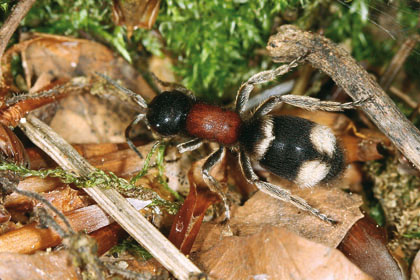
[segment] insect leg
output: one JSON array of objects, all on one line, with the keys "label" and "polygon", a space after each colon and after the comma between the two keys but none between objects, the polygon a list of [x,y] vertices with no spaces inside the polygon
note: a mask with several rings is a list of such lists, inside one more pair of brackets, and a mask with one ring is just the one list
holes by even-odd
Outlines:
[{"label": "insect leg", "polygon": [[138,156],[142,159],[143,159],[143,157],[142,155],[135,146],[133,142],[131,140],[129,135],[132,128],[132,127],[136,125],[145,118],[146,115],[144,114],[138,114],[134,120],[128,125],[125,131],[125,135],[126,141],[130,148],[137,153]]},{"label": "insect leg", "polygon": [[183,85],[175,83],[163,81],[158,78],[154,73],[151,73],[151,75],[154,81],[158,84],[163,87],[167,87],[189,95],[194,95],[193,92],[183,86]]},{"label": "insect leg", "polygon": [[316,110],[331,111],[342,111],[346,109],[353,109],[358,106],[366,100],[361,100],[353,102],[342,103],[331,101],[322,101],[316,98],[306,96],[288,95],[284,95],[280,97],[281,101],[294,106],[297,107],[312,111]]},{"label": "insect leg", "polygon": [[248,81],[241,85],[238,91],[235,104],[236,112],[242,116],[244,112],[246,107],[246,103],[248,102],[249,96],[253,89],[254,85],[263,83],[271,81],[275,79],[275,78],[288,72],[293,68],[298,66],[298,61],[302,58],[298,58],[289,64],[281,66],[273,70],[263,71],[252,76]]},{"label": "insect leg", "polygon": [[203,143],[201,139],[197,138],[195,138],[193,139],[183,143],[181,143],[176,146],[179,152],[182,153],[189,151],[192,151],[201,147]]},{"label": "insect leg", "polygon": [[214,177],[210,175],[210,171],[213,167],[215,165],[223,159],[225,153],[225,149],[224,147],[220,147],[220,148],[209,156],[204,164],[202,169],[203,177],[204,180],[209,187],[211,191],[215,192],[216,193],[221,197],[224,204],[225,210],[225,215],[227,220],[231,219],[230,218],[230,209],[227,198],[225,194],[222,190],[222,188],[220,184]]},{"label": "insect leg", "polygon": [[256,110],[254,114],[255,117],[261,117],[267,114],[273,110],[275,106],[280,105],[278,104],[282,103],[281,97],[277,96],[273,96],[271,97],[266,99]]},{"label": "insect leg", "polygon": [[108,76],[104,74],[97,72],[95,72],[95,74],[101,77],[111,84],[119,90],[125,94],[133,99],[133,101],[141,107],[143,108],[147,108],[148,106],[144,98],[140,95],[134,92],[129,89],[122,86]]},{"label": "insect leg", "polygon": [[262,181],[255,173],[252,167],[249,157],[243,152],[241,152],[239,157],[240,163],[241,168],[244,175],[249,182],[256,185],[260,190],[270,195],[275,198],[291,203],[297,207],[303,210],[307,211],[311,213],[320,219],[331,224],[336,224],[336,221],[321,213],[318,209],[314,208],[308,204],[305,200],[297,196],[292,195],[289,191],[277,185],[272,184]]}]

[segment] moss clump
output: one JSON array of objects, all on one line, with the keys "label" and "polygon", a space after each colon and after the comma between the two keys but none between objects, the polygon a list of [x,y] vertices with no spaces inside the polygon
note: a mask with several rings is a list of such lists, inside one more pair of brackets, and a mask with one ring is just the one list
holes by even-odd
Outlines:
[{"label": "moss clump", "polygon": [[[382,28],[372,22],[378,22],[381,16],[392,17],[395,26],[399,26],[398,34],[409,34],[416,31],[418,19],[418,7],[409,6],[410,1],[404,0],[389,5],[377,0],[314,0],[233,0],[229,1],[217,0],[202,1],[192,0],[170,0],[162,1],[158,17],[152,31],[136,30],[131,38],[127,38],[125,27],[116,26],[112,21],[112,1],[86,0],[67,1],[59,0],[38,0],[21,24],[27,30],[92,38],[109,44],[130,62],[139,57],[139,50],[147,50],[140,55],[169,53],[175,60],[175,71],[184,85],[200,96],[212,100],[222,98],[231,100],[240,84],[256,72],[272,67],[270,60],[263,51],[268,37],[274,30],[276,24],[291,23],[316,31],[324,30],[326,35],[337,42],[349,42],[352,48],[352,54],[359,60],[367,59],[371,62],[384,64],[391,58],[397,44],[387,35],[384,40],[378,40],[375,31]],[[5,19],[12,6],[10,1],[4,0],[0,2],[0,11]],[[291,10],[296,17],[282,16]],[[385,9],[392,9],[389,15]]]},{"label": "moss clump", "polygon": [[420,232],[420,179],[416,176],[402,173],[399,168],[398,160],[394,158],[389,159],[381,161],[375,161],[366,165],[366,169],[374,182],[373,190],[375,198],[379,200],[386,216],[387,224],[390,228],[394,228],[394,236],[388,245],[394,250],[401,248],[407,259],[411,259],[420,248],[420,239],[415,233]]}]

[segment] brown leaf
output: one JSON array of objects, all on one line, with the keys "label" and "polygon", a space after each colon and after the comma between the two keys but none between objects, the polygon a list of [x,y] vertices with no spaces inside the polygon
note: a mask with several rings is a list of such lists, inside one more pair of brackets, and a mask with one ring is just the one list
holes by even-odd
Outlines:
[{"label": "brown leaf", "polygon": [[[259,231],[266,225],[273,225],[285,228],[299,235],[308,239],[325,245],[334,248],[339,244],[353,224],[363,216],[359,209],[362,202],[360,195],[350,195],[338,189],[318,186],[314,188],[290,188],[292,193],[304,199],[312,206],[336,220],[338,224],[333,226],[323,221],[306,211],[301,210],[290,203],[281,201],[259,191],[234,213],[230,224],[234,232],[239,232],[239,235],[246,235],[253,234]],[[279,182],[271,182],[277,184]]]},{"label": "brown leaf", "polygon": [[[206,211],[209,206],[220,199],[218,195],[210,191],[206,183],[204,182],[201,169],[206,159],[203,159],[193,164],[188,174],[190,185],[190,191],[181,208],[177,214],[172,225],[169,237],[169,240],[185,254],[189,253],[199,231]],[[211,173],[218,181],[223,181],[225,174],[225,167],[226,161],[225,158],[222,162],[214,167]]]},{"label": "brown leaf", "polygon": [[[44,193],[41,195],[54,205],[59,211],[68,212],[80,208],[88,206],[91,201],[87,195],[78,190],[72,189],[68,185],[64,185],[56,180],[53,180],[37,178],[39,180],[34,180],[35,176],[24,180],[20,182],[19,187],[21,186],[25,189],[38,192],[43,192],[47,187],[55,188],[54,190]],[[43,205],[32,198],[15,193],[13,193],[7,197],[6,197],[4,205],[9,209],[13,208],[14,209],[28,210],[38,205]],[[41,182],[41,185],[28,185],[28,181],[36,183]],[[54,182],[48,186],[47,182]],[[46,184],[42,184],[44,181]]]},{"label": "brown leaf", "polygon": [[264,277],[264,279],[280,279],[284,280],[291,279],[355,279],[359,280],[372,278],[365,274],[343,256],[338,250],[329,248],[305,239],[283,228],[272,226],[266,226],[255,234],[240,237],[236,236],[226,237],[217,243],[214,247],[207,251],[199,253],[195,258],[209,275],[217,279],[258,279]]},{"label": "brown leaf", "polygon": [[15,163],[19,165],[27,166],[29,163],[29,159],[27,154],[22,143],[12,130],[8,127],[0,123],[0,159],[9,161]]},{"label": "brown leaf", "polygon": [[76,268],[72,266],[71,257],[67,251],[59,251],[57,252],[52,252],[48,253],[44,252],[38,252],[32,255],[19,254],[13,253],[0,253],[0,279],[9,280],[17,280],[24,279],[28,280],[37,279],[47,279],[51,280],[55,279],[59,280],[61,279],[76,280],[81,278]]},{"label": "brown leaf", "polygon": [[394,279],[406,279],[397,263],[388,250],[387,245],[386,231],[369,218],[366,217],[356,222],[339,245],[338,248],[345,256],[362,270],[368,274],[379,280]]},{"label": "brown leaf", "polygon": [[87,76],[96,71],[104,73],[116,80],[121,80],[123,84],[135,92],[141,92],[144,98],[152,98],[155,94],[147,83],[128,62],[114,55],[109,49],[102,45],[92,41],[61,36],[46,34],[35,33],[27,40],[14,45],[6,52],[2,59],[2,67],[5,79],[7,85],[13,85],[13,78],[10,67],[13,54],[21,53],[22,61],[25,72],[27,87],[31,89],[34,80],[35,81],[42,77],[43,84],[37,84],[37,88],[45,87],[49,83],[54,80],[61,79],[68,79],[78,76]]},{"label": "brown leaf", "polygon": [[99,256],[103,254],[109,250],[114,246],[118,244],[121,240],[127,236],[127,233],[121,227],[118,223],[114,223],[102,228],[95,231],[90,234],[90,237],[94,238],[97,244],[97,253]]},{"label": "brown leaf", "polygon": [[60,134],[64,139],[70,143],[120,143],[125,141],[124,132],[126,128],[135,117],[136,112],[132,110],[120,102],[114,102],[95,96],[88,94],[83,94],[79,95],[72,95],[59,101],[59,108],[49,124],[53,130]]},{"label": "brown leaf", "polygon": [[[58,245],[61,241],[61,239],[57,233],[50,229],[42,229],[37,227],[36,224],[29,224],[12,231],[10,231],[0,236],[0,252],[32,253],[38,250]],[[87,207],[81,208],[65,214],[75,232],[83,230],[89,233],[109,225],[114,222],[98,205],[92,205]],[[63,225],[62,220],[56,219],[59,224]]]},{"label": "brown leaf", "polygon": [[113,19],[116,25],[125,25],[127,28],[128,37],[132,37],[131,36],[132,31],[139,27],[149,29],[152,27],[156,20],[159,10],[160,0],[113,0]]}]

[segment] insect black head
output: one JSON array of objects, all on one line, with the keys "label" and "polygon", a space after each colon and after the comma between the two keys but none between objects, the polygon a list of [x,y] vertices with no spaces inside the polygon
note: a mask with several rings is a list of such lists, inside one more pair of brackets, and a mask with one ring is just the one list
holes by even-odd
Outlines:
[{"label": "insect black head", "polygon": [[146,116],[149,123],[152,128],[153,129],[160,134],[166,136],[178,134],[183,132],[185,128],[185,124],[188,112],[190,111],[194,101],[191,97],[183,93],[174,90],[174,91],[163,92],[154,98],[148,107],[149,109]]}]

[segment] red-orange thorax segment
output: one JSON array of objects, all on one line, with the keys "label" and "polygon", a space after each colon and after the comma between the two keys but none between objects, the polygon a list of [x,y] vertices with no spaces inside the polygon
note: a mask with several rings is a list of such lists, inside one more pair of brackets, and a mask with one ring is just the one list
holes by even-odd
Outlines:
[{"label": "red-orange thorax segment", "polygon": [[206,139],[217,142],[224,145],[230,145],[235,143],[238,139],[240,126],[242,122],[239,116],[236,112],[225,110],[217,106],[200,103],[196,103],[192,108],[187,116],[186,125],[186,130],[188,134],[202,139]]}]

